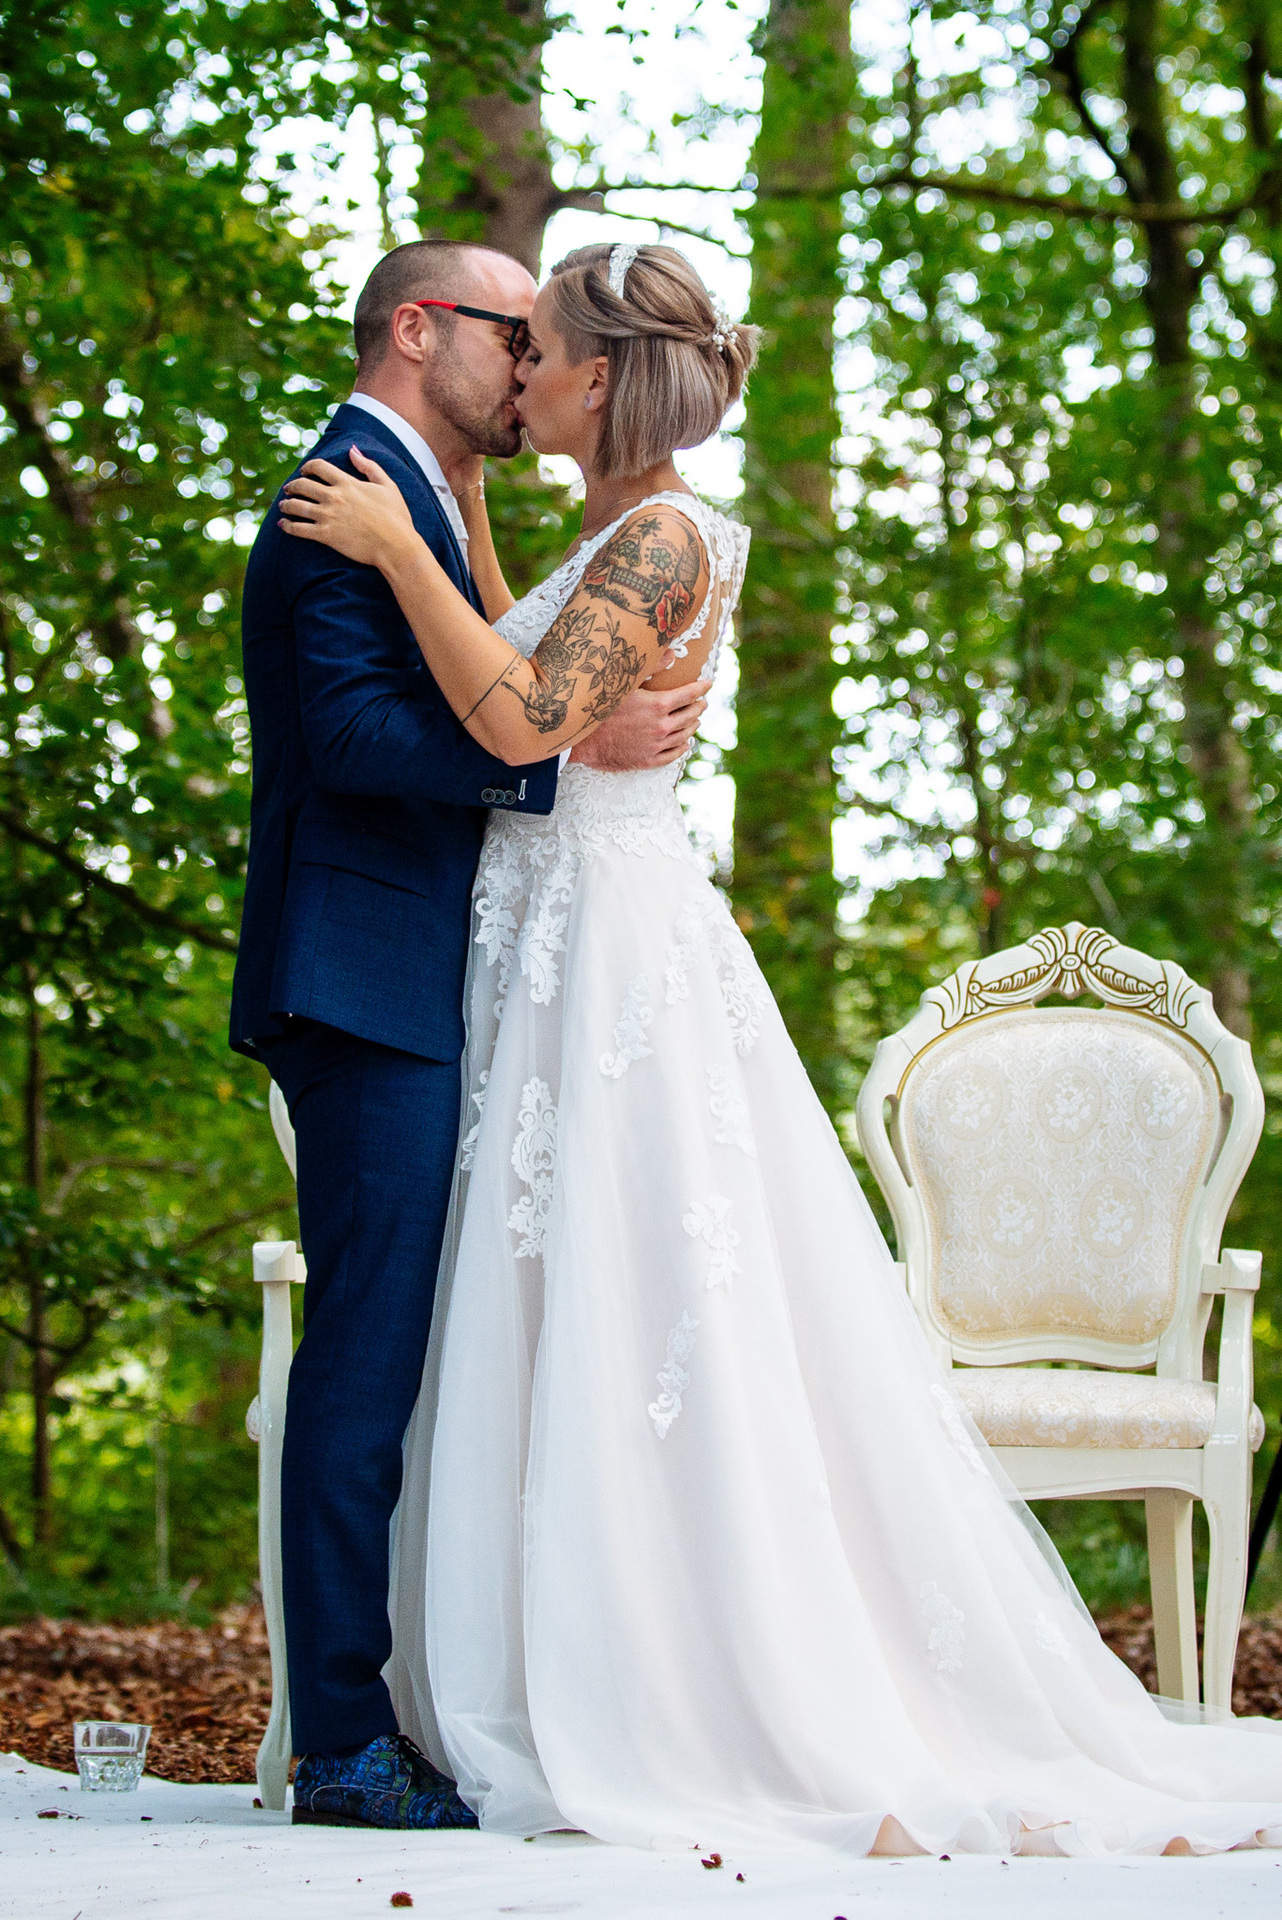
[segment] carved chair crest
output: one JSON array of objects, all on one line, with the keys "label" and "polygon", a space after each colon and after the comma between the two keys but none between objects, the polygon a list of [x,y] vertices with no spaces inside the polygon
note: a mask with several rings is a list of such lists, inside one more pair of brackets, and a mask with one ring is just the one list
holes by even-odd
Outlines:
[{"label": "carved chair crest", "polygon": [[[1043,930],[1019,947],[966,964],[926,995],[910,1024],[881,1044],[859,1101],[860,1135],[894,1214],[910,1292],[942,1356],[981,1366],[1031,1359],[1077,1359],[1199,1378],[1208,1303],[1200,1293],[1202,1263],[1216,1256],[1226,1210],[1258,1139],[1264,1105],[1248,1047],[1222,1027],[1208,995],[1176,965],[1124,947],[1105,930],[1073,924]],[[1088,995],[1099,1005],[1045,1005]]]}]

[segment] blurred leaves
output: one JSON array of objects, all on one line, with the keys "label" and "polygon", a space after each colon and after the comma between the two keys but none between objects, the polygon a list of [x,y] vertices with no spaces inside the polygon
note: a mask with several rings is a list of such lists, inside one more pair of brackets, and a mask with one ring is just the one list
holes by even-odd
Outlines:
[{"label": "blurred leaves", "polygon": [[[264,1074],[226,1049],[226,1014],[249,828],[250,753],[239,658],[238,605],[245,550],[276,487],[352,380],[352,357],[328,263],[329,232],[298,218],[287,124],[313,114],[338,130],[368,112],[419,136],[432,91],[514,87],[531,42],[526,23],[498,0],[364,6],[345,0],[208,0],[192,9],[153,0],[0,0],[0,1015],[0,1446],[11,1539],[25,1544],[43,1501],[61,1511],[48,1568],[85,1580],[119,1580],[124,1542],[151,1528],[149,1464],[169,1423],[174,1499],[184,1502],[174,1579],[203,1555],[228,1593],[252,1575],[254,1455],[240,1424],[252,1384],[256,1299],[246,1241],[292,1228],[292,1194],[266,1119]],[[508,510],[541,555],[546,511],[522,494]],[[24,1485],[38,1469],[40,1425],[54,1442],[48,1489]],[[430,177],[436,156],[419,138],[420,176]]]}]

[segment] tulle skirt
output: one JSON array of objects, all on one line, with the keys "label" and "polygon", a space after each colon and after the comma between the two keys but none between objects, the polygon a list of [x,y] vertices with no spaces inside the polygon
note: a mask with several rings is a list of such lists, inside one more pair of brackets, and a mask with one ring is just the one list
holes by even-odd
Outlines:
[{"label": "tulle skirt", "polygon": [[888,1815],[926,1851],[1160,1852],[1175,1838],[1206,1851],[1282,1838],[1282,1745],[1270,1722],[1174,1725],[1102,1642],[1034,1521],[1016,1498],[929,1352],[870,1210],[740,932],[690,850],[669,773],[610,775],[570,765],[552,817],[496,816],[478,874],[462,1151],[423,1394],[410,1430],[396,1539],[390,1681],[403,1725],[453,1774],[486,1828],[519,1835],[567,1827],[631,1845],[809,1842],[866,1854]]}]

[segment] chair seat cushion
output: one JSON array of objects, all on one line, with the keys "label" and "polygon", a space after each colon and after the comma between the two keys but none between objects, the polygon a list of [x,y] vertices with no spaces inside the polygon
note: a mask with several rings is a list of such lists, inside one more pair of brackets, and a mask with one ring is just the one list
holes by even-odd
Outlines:
[{"label": "chair seat cushion", "polygon": [[[951,1378],[967,1411],[991,1446],[1151,1449],[1193,1449],[1205,1446],[1214,1425],[1217,1390],[1214,1384],[1116,1372],[1008,1367],[954,1369]],[[1252,1407],[1249,1440],[1252,1452],[1261,1446],[1266,1426],[1258,1408]]]}]

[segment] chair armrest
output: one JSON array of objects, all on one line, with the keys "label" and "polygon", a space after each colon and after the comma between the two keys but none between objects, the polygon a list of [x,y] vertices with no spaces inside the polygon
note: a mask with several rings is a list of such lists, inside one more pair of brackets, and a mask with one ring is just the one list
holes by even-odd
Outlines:
[{"label": "chair armrest", "polygon": [[261,1285],[288,1284],[303,1284],[306,1279],[306,1264],[293,1241],[262,1241],[253,1244],[253,1279]]},{"label": "chair armrest", "polygon": [[1253,1356],[1252,1333],[1254,1296],[1261,1282],[1262,1254],[1225,1248],[1218,1263],[1203,1267],[1202,1293],[1222,1293],[1224,1297],[1217,1372],[1218,1377],[1216,1415],[1207,1448],[1231,1447],[1247,1450],[1253,1399]]},{"label": "chair armrest", "polygon": [[1256,1292],[1261,1284],[1262,1256],[1260,1252],[1223,1248],[1219,1262],[1204,1264],[1202,1271],[1201,1292],[1205,1295],[1239,1292]]}]

